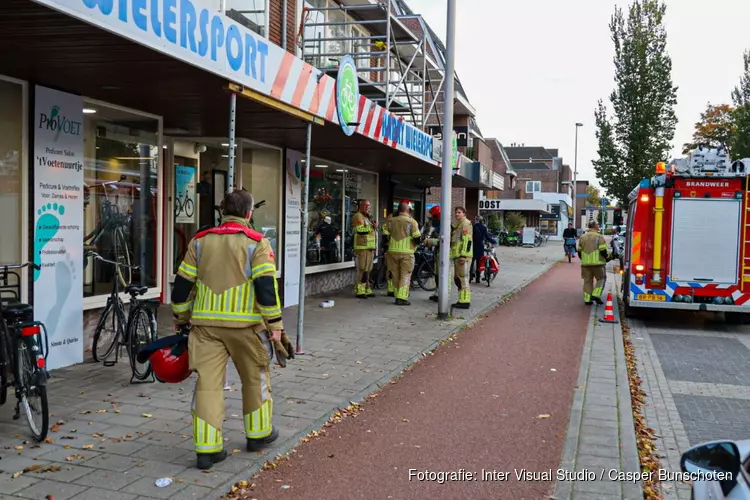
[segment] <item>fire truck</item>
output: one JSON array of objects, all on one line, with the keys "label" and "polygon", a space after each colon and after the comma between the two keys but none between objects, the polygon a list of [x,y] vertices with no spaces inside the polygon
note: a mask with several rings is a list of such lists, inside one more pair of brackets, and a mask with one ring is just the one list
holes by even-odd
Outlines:
[{"label": "fire truck", "polygon": [[750,158],[731,162],[725,150],[700,147],[684,158],[656,163],[656,176],[641,181],[628,196],[628,215],[624,264],[622,269],[624,309],[625,315],[631,317],[646,308],[692,310],[723,312],[728,323],[740,323],[750,311],[750,236],[748,171]]}]

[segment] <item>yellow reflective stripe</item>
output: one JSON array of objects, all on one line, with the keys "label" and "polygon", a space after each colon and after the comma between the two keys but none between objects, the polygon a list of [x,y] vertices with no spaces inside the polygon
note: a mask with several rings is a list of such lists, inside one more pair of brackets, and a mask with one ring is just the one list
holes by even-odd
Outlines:
[{"label": "yellow reflective stripe", "polygon": [[262,306],[259,305],[258,308],[263,316],[277,316],[281,315],[281,308],[277,306],[266,307]]},{"label": "yellow reflective stripe", "polygon": [[193,277],[197,277],[197,268],[193,266],[188,264],[184,261],[179,265],[178,272],[182,272],[187,275]]},{"label": "yellow reflective stripe", "polygon": [[198,417],[194,417],[193,422],[194,442],[195,448],[197,453],[213,453],[221,451],[223,448],[223,439],[221,430],[215,428]]},{"label": "yellow reflective stripe", "polygon": [[267,273],[271,273],[275,275],[276,273],[275,265],[271,263],[254,266],[251,270],[251,276],[253,279],[263,274]]},{"label": "yellow reflective stripe", "polygon": [[256,410],[249,414],[244,414],[244,425],[247,438],[256,439],[261,439],[270,435],[272,431],[272,423],[273,403],[271,399],[268,399]]},{"label": "yellow reflective stripe", "polygon": [[174,313],[181,313],[189,311],[193,305],[193,301],[189,301],[191,302],[179,303],[172,303],[172,309]]},{"label": "yellow reflective stripe", "polygon": [[370,226],[366,225],[359,225],[354,227],[354,231],[359,233],[362,234],[369,233],[371,230]]},{"label": "yellow reflective stripe", "polygon": [[263,318],[260,314],[246,313],[242,314],[238,313],[233,314],[210,312],[212,311],[194,311],[192,315],[193,320],[194,319],[210,320],[232,322],[262,322]]},{"label": "yellow reflective stripe", "polygon": [[421,236],[421,234],[419,230],[417,230],[411,234],[412,238],[416,238]]}]

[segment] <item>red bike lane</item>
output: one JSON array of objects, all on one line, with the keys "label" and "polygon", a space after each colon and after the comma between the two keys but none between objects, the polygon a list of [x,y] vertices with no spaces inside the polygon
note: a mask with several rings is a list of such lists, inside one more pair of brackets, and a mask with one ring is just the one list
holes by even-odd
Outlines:
[{"label": "red bike lane", "polygon": [[[374,398],[362,404],[362,412],[326,429],[325,435],[300,445],[290,459],[248,481],[254,485],[238,498],[299,500],[304,499],[348,500],[357,499],[489,499],[537,500],[548,497],[552,492],[564,442],[591,308],[583,305],[579,264],[566,262],[556,266],[475,325],[413,367],[401,380],[384,388]],[[551,470],[553,474],[549,480],[534,478],[517,480],[516,473],[538,473]],[[426,480],[415,474],[430,472],[434,479]],[[451,474],[443,483],[436,474],[441,472]]]}]

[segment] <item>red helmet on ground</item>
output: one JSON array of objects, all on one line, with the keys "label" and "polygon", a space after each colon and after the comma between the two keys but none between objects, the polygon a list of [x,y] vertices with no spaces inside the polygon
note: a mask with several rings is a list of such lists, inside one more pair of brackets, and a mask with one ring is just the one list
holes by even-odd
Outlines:
[{"label": "red helmet on ground", "polygon": [[143,363],[150,360],[155,378],[163,383],[180,383],[188,378],[191,372],[189,365],[189,357],[187,345],[187,336],[181,335],[173,335],[158,340],[142,349],[138,354],[137,358],[138,362]]},{"label": "red helmet on ground", "polygon": [[429,211],[430,215],[434,217],[439,217],[441,214],[441,209],[439,205],[435,205],[437,206],[433,206]]}]

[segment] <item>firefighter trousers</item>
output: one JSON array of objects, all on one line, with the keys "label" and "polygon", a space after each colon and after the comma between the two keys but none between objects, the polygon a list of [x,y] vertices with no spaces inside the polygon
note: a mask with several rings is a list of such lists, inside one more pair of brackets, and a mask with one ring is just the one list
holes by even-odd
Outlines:
[{"label": "firefighter trousers", "polygon": [[374,252],[373,250],[355,250],[355,257],[356,277],[355,286],[355,295],[360,296],[366,296],[373,295],[370,280],[370,274],[373,268]]},{"label": "firefighter trousers", "polygon": [[600,299],[606,284],[606,270],[604,265],[597,265],[593,266],[581,266],[581,276],[584,282],[583,287],[583,293],[585,303],[590,303],[593,298]]},{"label": "firefighter trousers", "polygon": [[470,268],[471,264],[471,258],[467,257],[462,257],[453,259],[454,276],[454,281],[458,289],[458,304],[469,304],[471,300],[470,284],[471,278]]},{"label": "firefighter trousers", "polygon": [[394,294],[396,299],[408,300],[410,293],[410,288],[415,259],[414,254],[402,253],[389,253],[393,267],[392,277],[395,289]]},{"label": "firefighter trousers", "polygon": [[189,352],[190,368],[198,373],[192,404],[194,441],[196,453],[216,453],[223,449],[222,425],[225,417],[224,394],[223,390],[228,358],[232,359],[239,373],[242,385],[244,427],[247,438],[256,439],[267,437],[272,431],[272,416],[273,404],[271,396],[270,361],[273,357],[273,349],[264,325],[255,325],[248,328],[231,328],[194,326],[189,335]]},{"label": "firefighter trousers", "polygon": [[386,275],[387,285],[387,290],[389,294],[395,294],[396,287],[396,283],[394,281],[394,269],[396,265],[392,253],[386,251],[385,256]]}]

